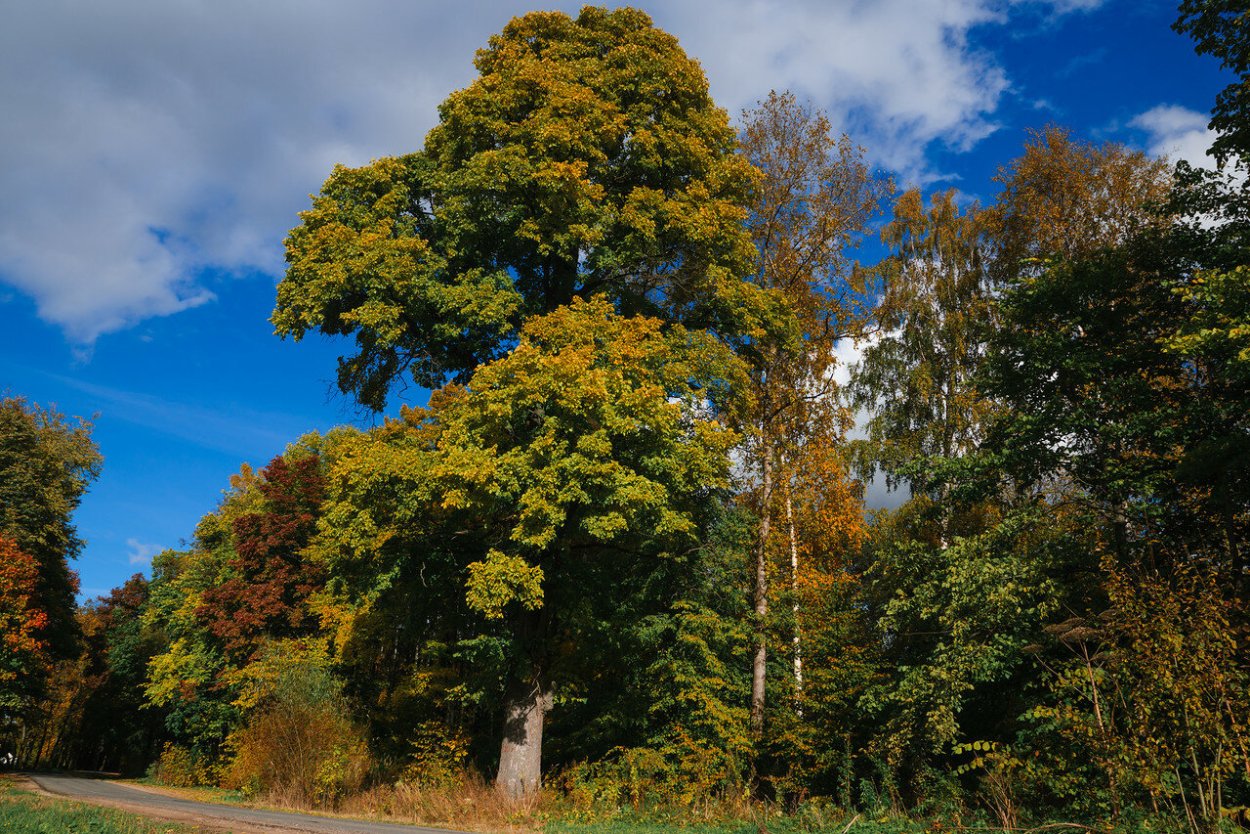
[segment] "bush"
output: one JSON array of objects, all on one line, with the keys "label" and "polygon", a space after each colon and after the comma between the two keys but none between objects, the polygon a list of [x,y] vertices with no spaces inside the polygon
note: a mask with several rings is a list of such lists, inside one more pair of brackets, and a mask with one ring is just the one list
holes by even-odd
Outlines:
[{"label": "bush", "polygon": [[748,793],[737,762],[726,752],[693,740],[678,729],[666,743],[659,747],[618,748],[601,761],[576,765],[567,769],[553,781],[571,806],[574,818],[585,820],[616,817],[622,811],[669,814],[706,820],[740,815]]},{"label": "bush", "polygon": [[438,721],[426,721],[416,728],[411,746],[412,751],[400,781],[414,785],[430,787],[451,787],[464,780],[469,760],[469,739],[461,732]]},{"label": "bush", "polygon": [[238,789],[248,796],[262,795],[292,806],[333,805],[347,793],[359,790],[372,764],[363,732],[353,722],[339,683],[325,668],[309,663],[299,663],[281,671],[246,726],[232,734],[227,744],[233,755],[222,786]]},{"label": "bush", "polygon": [[149,771],[149,775],[158,782],[175,787],[191,787],[212,784],[216,781],[216,768],[190,749],[171,743],[166,743],[158,760]]}]

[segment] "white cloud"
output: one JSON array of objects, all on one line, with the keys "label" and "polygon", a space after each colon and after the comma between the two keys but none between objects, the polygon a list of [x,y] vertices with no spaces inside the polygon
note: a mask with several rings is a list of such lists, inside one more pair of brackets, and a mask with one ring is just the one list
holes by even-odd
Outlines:
[{"label": "white cloud", "polygon": [[1209,116],[1177,105],[1159,105],[1137,116],[1130,122],[1130,126],[1145,131],[1148,137],[1148,152],[1153,156],[1186,161],[1197,167],[1212,168],[1215,162],[1206,153],[1217,135],[1208,128]]},{"label": "white cloud", "polygon": [[1066,14],[1074,12],[1079,12],[1090,11],[1097,8],[1102,5],[1103,0],[1054,0],[1049,3],[1055,14]]},{"label": "white cloud", "polygon": [[[280,273],[282,237],[335,162],[353,164],[418,147],[444,96],[472,79],[472,54],[510,17],[528,10],[519,0],[491,0],[467,6],[375,0],[349,4],[317,0],[220,3],[44,0],[15,8],[0,29],[0,154],[0,280],[35,299],[40,314],[81,345],[150,316],[167,315],[214,299],[204,271]],[[765,96],[770,88],[789,88],[829,108],[838,125],[874,149],[878,162],[914,178],[926,178],[925,147],[934,142],[966,149],[994,130],[993,112],[1010,83],[994,56],[969,47],[969,33],[975,26],[1004,24],[1020,5],[1059,14],[1090,7],[1098,0],[955,0],[921,4],[913,0],[773,2],[766,0],[653,4],[657,24],[676,34],[706,68],[719,101],[734,114]],[[580,3],[563,0],[553,5],[574,12]]]},{"label": "white cloud", "polygon": [[954,146],[968,147],[995,129],[989,117],[1009,82],[992,56],[970,50],[966,39],[972,26],[1002,19],[989,2],[914,3],[907,0],[888,0],[875,3],[738,3],[702,22],[689,18],[684,43],[707,67],[715,94],[721,102],[745,107],[768,91],[764,87],[788,88],[829,108],[836,125],[860,135],[871,131],[873,151],[886,166],[915,175],[923,168],[924,145],[937,139]]},{"label": "white cloud", "polygon": [[166,549],[160,545],[144,543],[133,537],[127,539],[126,544],[128,548],[127,556],[129,564],[134,565],[150,566],[154,556]]}]

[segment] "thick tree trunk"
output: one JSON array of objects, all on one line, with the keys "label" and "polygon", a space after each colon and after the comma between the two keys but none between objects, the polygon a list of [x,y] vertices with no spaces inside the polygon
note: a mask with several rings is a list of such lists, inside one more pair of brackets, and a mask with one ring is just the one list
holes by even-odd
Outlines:
[{"label": "thick tree trunk", "polygon": [[520,799],[536,795],[541,785],[541,755],[544,718],[551,705],[551,696],[540,681],[540,674],[534,673],[528,681],[514,683],[508,690],[505,701],[505,720],[496,787],[512,799]]},{"label": "thick tree trunk", "polygon": [[765,629],[768,611],[768,572],[767,545],[770,533],[771,515],[772,476],[771,444],[764,440],[762,452],[761,512],[759,538],[756,553],[754,599],[755,621],[755,648],[753,660],[750,716],[752,732],[758,739],[762,734],[764,722],[767,650]]}]

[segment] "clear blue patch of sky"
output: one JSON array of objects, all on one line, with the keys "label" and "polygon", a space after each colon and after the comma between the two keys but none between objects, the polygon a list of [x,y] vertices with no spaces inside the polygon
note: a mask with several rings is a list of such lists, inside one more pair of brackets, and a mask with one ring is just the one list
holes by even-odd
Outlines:
[{"label": "clear blue patch of sky", "polygon": [[1191,39],[1170,29],[1176,17],[1176,4],[1154,0],[1139,2],[1109,2],[1095,9],[1056,18],[1033,11],[1015,15],[1012,26],[981,25],[971,32],[971,44],[996,55],[1012,83],[993,118],[1000,128],[967,153],[935,145],[930,155],[934,168],[951,174],[947,183],[986,203],[994,198],[998,186],[991,181],[998,169],[1018,155],[1029,130],[1055,124],[1069,128],[1079,137],[1098,142],[1117,141],[1145,150],[1146,134],[1129,124],[1135,117],[1159,105],[1178,105],[1207,115],[1218,92],[1234,79],[1212,57],[1195,55]]},{"label": "clear blue patch of sky", "polygon": [[[147,571],[147,562],[130,560],[152,546],[177,547],[191,536],[199,518],[215,506],[243,461],[261,467],[302,434],[346,423],[367,426],[377,420],[337,393],[333,380],[338,347],[315,335],[298,344],[278,339],[267,319],[274,301],[274,282],[268,275],[216,276],[207,281],[217,297],[214,302],[167,317],[151,319],[125,331],[101,337],[86,357],[66,341],[59,330],[38,320],[32,302],[10,292],[0,306],[7,327],[0,329],[0,390],[93,421],[93,437],[105,458],[102,471],[74,518],[87,546],[76,564],[84,598],[104,593],[136,571]],[[426,392],[410,391],[407,399],[421,400]]]}]

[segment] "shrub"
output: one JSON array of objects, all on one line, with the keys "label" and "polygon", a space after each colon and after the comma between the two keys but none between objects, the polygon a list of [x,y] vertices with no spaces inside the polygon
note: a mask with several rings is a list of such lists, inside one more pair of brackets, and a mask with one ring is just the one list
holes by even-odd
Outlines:
[{"label": "shrub", "polygon": [[244,727],[232,734],[227,744],[233,754],[223,784],[252,796],[264,794],[283,803],[298,806],[335,804],[341,797],[360,788],[372,764],[362,730],[350,719],[350,712],[339,683],[324,666],[310,662],[298,662],[280,671],[258,702],[258,708]]},{"label": "shrub", "polygon": [[432,787],[450,787],[464,780],[469,758],[469,739],[461,732],[438,721],[426,721],[417,727],[411,745],[412,752],[402,775],[402,781],[409,784]]},{"label": "shrub", "polygon": [[572,808],[573,816],[582,820],[613,817],[627,809],[634,813],[673,812],[680,816],[707,820],[734,816],[741,812],[747,793],[738,763],[725,751],[693,740],[678,728],[661,747],[617,748],[601,761],[576,765],[567,769],[553,781]]},{"label": "shrub", "polygon": [[152,767],[149,774],[153,779],[167,785],[178,787],[191,787],[210,784],[216,781],[216,769],[206,760],[190,749],[171,743],[166,743],[158,760]]}]

